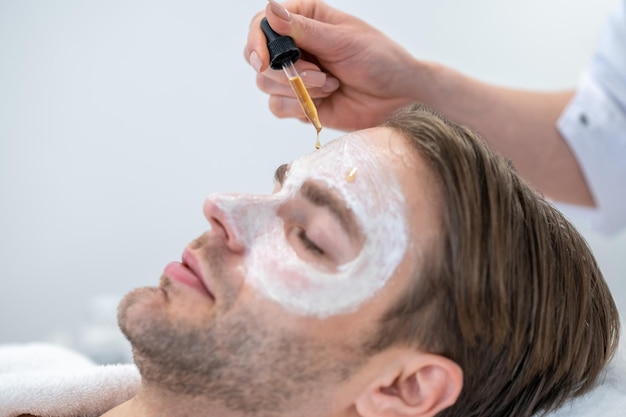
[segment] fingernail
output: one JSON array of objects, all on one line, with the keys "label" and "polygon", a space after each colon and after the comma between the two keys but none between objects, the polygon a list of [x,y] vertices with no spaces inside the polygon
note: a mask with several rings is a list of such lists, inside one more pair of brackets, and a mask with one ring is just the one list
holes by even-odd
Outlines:
[{"label": "fingernail", "polygon": [[324,93],[329,93],[333,92],[339,88],[340,84],[339,80],[333,77],[326,77],[326,81],[325,81],[324,85],[322,85],[321,91]]},{"label": "fingernail", "polygon": [[287,9],[275,0],[268,0],[269,3],[271,8],[272,12],[285,21],[289,22],[291,18],[289,13]]},{"label": "fingernail", "polygon": [[302,71],[301,76],[305,85],[311,87],[322,87],[325,83],[327,77],[325,73],[311,70],[312,71]]},{"label": "fingernail", "polygon": [[262,62],[259,56],[256,51],[252,51],[249,57],[249,62],[250,64],[258,74],[260,71],[262,65]]}]

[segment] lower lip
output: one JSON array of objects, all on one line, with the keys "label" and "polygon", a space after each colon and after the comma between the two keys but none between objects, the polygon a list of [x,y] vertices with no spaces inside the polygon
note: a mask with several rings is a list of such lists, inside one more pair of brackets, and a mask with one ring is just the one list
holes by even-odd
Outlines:
[{"label": "lower lip", "polygon": [[207,289],[197,276],[192,273],[186,266],[179,262],[171,262],[165,267],[164,272],[166,276],[175,281],[192,288],[206,296],[213,298]]}]

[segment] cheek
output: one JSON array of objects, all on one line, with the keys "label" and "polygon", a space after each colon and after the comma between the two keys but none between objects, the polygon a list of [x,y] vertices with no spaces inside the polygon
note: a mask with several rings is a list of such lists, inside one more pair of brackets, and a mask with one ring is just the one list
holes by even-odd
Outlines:
[{"label": "cheek", "polygon": [[[300,265],[302,261],[298,259],[295,253],[289,254],[289,249],[284,245],[275,244],[267,247],[268,251],[257,251],[256,255],[248,263],[248,272],[247,279],[264,288],[275,287],[281,287],[294,296],[301,291],[310,289],[312,280],[303,267]],[[284,250],[280,250],[280,246],[285,246]]]},{"label": "cheek", "polygon": [[[266,239],[263,245],[257,245],[254,252],[250,253],[246,263],[246,281],[259,294],[281,305],[284,309],[303,316],[316,316],[320,318],[328,317],[352,310],[359,304],[372,296],[381,285],[377,280],[368,279],[367,275],[355,274],[355,268],[349,268],[349,271],[334,273],[324,273],[299,258],[283,239]],[[355,266],[363,268],[362,262],[358,262]],[[361,279],[355,279],[360,275]]]},{"label": "cheek", "polygon": [[271,232],[258,236],[246,258],[246,278],[249,283],[261,290],[266,290],[271,287],[280,286],[289,291],[296,291],[310,287],[310,278],[307,266],[297,255],[287,240],[281,222],[277,221]]}]

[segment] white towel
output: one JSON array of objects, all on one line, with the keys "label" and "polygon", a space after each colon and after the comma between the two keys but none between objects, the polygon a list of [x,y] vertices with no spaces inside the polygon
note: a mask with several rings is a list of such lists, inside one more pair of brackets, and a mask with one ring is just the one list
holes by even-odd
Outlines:
[{"label": "white towel", "polygon": [[75,416],[96,417],[132,397],[138,392],[140,385],[140,376],[136,367],[130,364],[120,365],[97,365],[80,354],[55,345],[45,344],[27,344],[25,345],[8,345],[0,346],[0,417],[13,417],[22,414],[32,414],[38,416]]}]

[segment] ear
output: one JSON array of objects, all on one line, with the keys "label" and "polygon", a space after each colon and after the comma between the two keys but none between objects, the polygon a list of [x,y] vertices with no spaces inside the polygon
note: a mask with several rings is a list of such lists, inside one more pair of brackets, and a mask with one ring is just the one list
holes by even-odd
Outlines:
[{"label": "ear", "polygon": [[360,415],[364,417],[431,417],[455,403],[461,391],[463,383],[463,373],[459,365],[451,360],[439,355],[412,351],[406,353],[398,364],[383,370],[376,380],[356,399],[355,405]]}]

